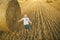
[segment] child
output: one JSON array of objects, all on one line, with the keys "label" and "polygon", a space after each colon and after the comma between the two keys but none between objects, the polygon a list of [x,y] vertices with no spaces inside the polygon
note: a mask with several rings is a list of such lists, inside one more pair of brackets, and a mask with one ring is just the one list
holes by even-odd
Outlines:
[{"label": "child", "polygon": [[24,17],[17,22],[19,22],[23,21],[25,29],[25,31],[27,31],[28,33],[29,26],[30,28],[29,23],[32,24],[32,23],[27,16],[27,14],[24,14]]}]

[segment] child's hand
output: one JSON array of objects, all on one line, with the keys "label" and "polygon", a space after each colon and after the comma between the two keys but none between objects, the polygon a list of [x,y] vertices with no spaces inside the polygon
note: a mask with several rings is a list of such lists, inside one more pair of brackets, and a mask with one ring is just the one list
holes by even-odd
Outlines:
[{"label": "child's hand", "polygon": [[29,23],[32,24],[32,22]]},{"label": "child's hand", "polygon": [[16,21],[19,22],[21,21]]},{"label": "child's hand", "polygon": [[32,23],[29,19],[29,23],[32,24]]},{"label": "child's hand", "polygon": [[23,20],[21,19],[18,21],[16,22],[21,22]]}]

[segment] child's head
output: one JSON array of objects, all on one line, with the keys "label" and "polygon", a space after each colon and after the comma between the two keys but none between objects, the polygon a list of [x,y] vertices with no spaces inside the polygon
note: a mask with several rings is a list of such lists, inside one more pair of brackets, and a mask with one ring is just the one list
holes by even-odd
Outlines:
[{"label": "child's head", "polygon": [[27,14],[24,14],[24,17],[27,17]]}]

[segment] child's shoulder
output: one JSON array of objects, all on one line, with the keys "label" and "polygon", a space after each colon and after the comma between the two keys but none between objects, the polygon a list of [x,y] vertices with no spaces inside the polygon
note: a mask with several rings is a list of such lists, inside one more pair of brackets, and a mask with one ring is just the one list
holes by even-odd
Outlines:
[{"label": "child's shoulder", "polygon": [[24,17],[22,18],[26,18],[24,19],[28,18],[30,17],[26,17],[27,18]]},{"label": "child's shoulder", "polygon": [[28,16],[27,18],[29,18]]}]

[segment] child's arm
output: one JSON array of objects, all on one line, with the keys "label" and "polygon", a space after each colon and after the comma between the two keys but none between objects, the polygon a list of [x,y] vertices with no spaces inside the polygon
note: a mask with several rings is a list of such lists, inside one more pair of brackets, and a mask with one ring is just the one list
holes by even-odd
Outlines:
[{"label": "child's arm", "polygon": [[21,22],[23,20],[21,19],[16,22]]},{"label": "child's arm", "polygon": [[32,24],[32,23],[29,19],[29,23]]}]

